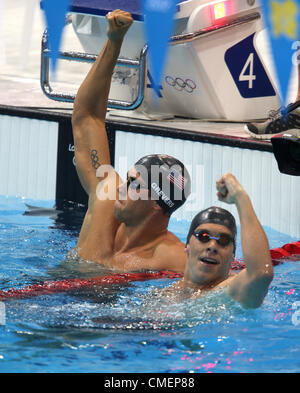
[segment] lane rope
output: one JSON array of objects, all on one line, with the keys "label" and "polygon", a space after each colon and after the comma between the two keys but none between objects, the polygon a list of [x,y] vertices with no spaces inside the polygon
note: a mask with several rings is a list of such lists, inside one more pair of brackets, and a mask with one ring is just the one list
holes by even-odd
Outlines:
[{"label": "lane rope", "polygon": [[163,278],[179,278],[183,276],[182,274],[169,271],[158,271],[160,272],[130,273],[125,273],[115,274],[87,279],[70,279],[55,281],[47,281],[40,284],[35,284],[19,289],[13,288],[6,291],[0,291],[0,301],[11,299],[20,299],[61,292],[66,292],[78,289],[90,288],[94,286],[109,286],[115,284],[122,284],[133,281],[142,281]]},{"label": "lane rope", "polygon": [[[164,278],[174,279],[183,277],[183,274],[170,271],[157,271],[159,272],[125,273],[115,274],[87,279],[70,279],[55,281],[47,281],[40,284],[35,284],[19,289],[14,288],[4,291],[0,291],[0,301],[11,299],[23,299],[41,295],[72,291],[78,289],[90,288],[94,286],[109,286],[115,284],[124,284],[133,281],[141,281]],[[286,261],[296,261],[300,259],[300,241],[289,243],[279,248],[275,248],[270,250],[273,265],[275,266]],[[246,267],[245,266],[242,260],[235,260],[231,265],[232,270],[240,270]]]},{"label": "lane rope", "polygon": [[[300,241],[296,241],[298,242],[289,243],[282,246],[282,247],[271,249],[270,252],[272,260],[273,266],[277,266],[285,261],[295,261],[300,260]],[[245,265],[242,260],[235,260],[232,264],[231,268],[233,269],[231,270],[239,270],[245,268]]]}]

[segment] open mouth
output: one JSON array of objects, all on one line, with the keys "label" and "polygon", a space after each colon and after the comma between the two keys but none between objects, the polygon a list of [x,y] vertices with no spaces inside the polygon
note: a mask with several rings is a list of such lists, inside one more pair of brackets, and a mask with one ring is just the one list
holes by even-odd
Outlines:
[{"label": "open mouth", "polygon": [[203,258],[200,258],[200,261],[206,264],[217,265],[218,263],[218,261],[212,258],[205,257],[201,257]]}]

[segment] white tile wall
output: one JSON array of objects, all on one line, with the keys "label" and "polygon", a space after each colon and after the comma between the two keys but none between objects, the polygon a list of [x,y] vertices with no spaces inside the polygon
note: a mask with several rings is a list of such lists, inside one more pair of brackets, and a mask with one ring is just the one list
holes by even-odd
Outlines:
[{"label": "white tile wall", "polygon": [[55,199],[56,183],[57,153],[58,127],[58,123],[32,119],[2,115],[0,115],[0,172],[1,176],[0,185],[0,194],[10,196],[22,196],[34,199],[51,200]]}]

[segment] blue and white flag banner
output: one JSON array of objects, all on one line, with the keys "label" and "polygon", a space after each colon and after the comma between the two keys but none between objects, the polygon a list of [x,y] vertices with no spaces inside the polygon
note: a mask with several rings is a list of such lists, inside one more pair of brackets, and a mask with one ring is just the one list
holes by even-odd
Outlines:
[{"label": "blue and white flag banner", "polygon": [[51,52],[52,69],[53,73],[55,73],[60,46],[62,34],[65,25],[65,21],[66,15],[70,7],[70,0],[42,0],[42,8],[44,12],[45,16],[46,23],[48,35],[48,40]]},{"label": "blue and white flag banner", "polygon": [[155,91],[159,97],[159,93],[160,83],[167,55],[169,38],[172,35],[174,23],[174,17],[176,10],[177,0],[141,0],[141,6],[143,13],[145,16],[145,22],[144,24],[146,40],[148,44],[148,50],[151,70]]},{"label": "blue and white flag banner", "polygon": [[300,31],[299,27],[300,21],[300,0],[261,0],[265,22],[269,35],[270,42],[272,47],[273,57],[278,78],[282,104],[283,105],[287,105],[288,89],[293,66],[298,65],[293,63],[300,61],[294,56],[295,43],[300,40]]}]

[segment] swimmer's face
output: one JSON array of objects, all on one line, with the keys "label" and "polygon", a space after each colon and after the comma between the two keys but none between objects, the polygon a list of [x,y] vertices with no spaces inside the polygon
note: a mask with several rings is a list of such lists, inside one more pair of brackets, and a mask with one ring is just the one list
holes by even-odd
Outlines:
[{"label": "swimmer's face", "polygon": [[[234,245],[231,240],[227,245],[221,244],[215,239],[209,239],[209,235],[218,238],[222,235],[223,241],[226,236],[232,239],[231,231],[226,227],[221,225],[210,223],[206,223],[198,226],[195,230],[186,247],[187,258],[187,262],[185,274],[185,278],[195,284],[208,286],[216,284],[227,278],[230,270],[231,263],[234,258]],[[202,233],[203,230],[208,236],[209,241],[205,242],[201,241],[193,234]]]},{"label": "swimmer's face", "polygon": [[118,196],[114,206],[114,213],[116,218],[121,222],[127,222],[125,223],[136,222],[143,218],[150,212],[157,208],[158,206],[155,201],[151,200],[149,191],[146,184],[134,167],[132,167],[128,172],[126,181],[121,184],[118,188]]}]

